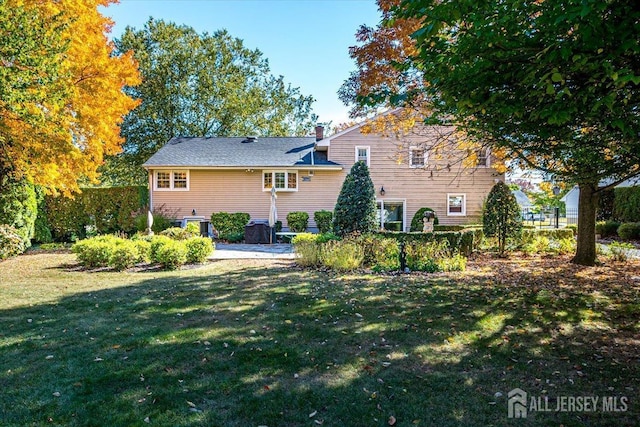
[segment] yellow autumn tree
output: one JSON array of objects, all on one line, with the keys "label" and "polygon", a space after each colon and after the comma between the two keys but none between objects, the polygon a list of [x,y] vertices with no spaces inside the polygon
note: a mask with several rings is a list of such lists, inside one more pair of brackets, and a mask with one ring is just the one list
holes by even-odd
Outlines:
[{"label": "yellow autumn tree", "polygon": [[138,101],[127,97],[122,90],[124,86],[138,84],[140,80],[136,63],[130,53],[118,56],[113,54],[114,48],[106,37],[114,23],[99,13],[98,6],[106,6],[114,0],[66,0],[50,1],[28,0],[1,0],[0,8],[0,95],[0,185],[8,179],[29,181],[55,193],[60,192],[66,195],[79,191],[77,179],[84,178],[94,182],[99,178],[96,170],[102,163],[105,155],[117,153],[122,143],[119,126],[125,114],[135,107]]}]

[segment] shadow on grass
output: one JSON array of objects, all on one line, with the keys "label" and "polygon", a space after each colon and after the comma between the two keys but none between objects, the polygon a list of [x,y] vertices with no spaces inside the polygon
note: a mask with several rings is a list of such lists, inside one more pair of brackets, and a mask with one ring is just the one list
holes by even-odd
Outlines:
[{"label": "shadow on grass", "polygon": [[[527,266],[501,260],[489,262],[489,269],[479,263],[467,273],[400,277],[340,275],[298,269],[292,264],[261,264],[229,268],[232,262],[214,264],[206,268],[142,279],[131,286],[113,287],[107,272],[103,289],[69,295],[51,303],[0,311],[0,386],[4,389],[0,406],[2,425],[148,425],[195,426],[258,426],[343,425],[387,425],[390,415],[398,420],[396,425],[633,425],[640,414],[636,398],[639,385],[638,285],[621,266],[597,272],[557,262],[551,267],[535,259]],[[534,395],[563,396],[627,396],[630,400],[626,413],[530,413],[526,420],[508,420],[506,393],[517,386]]]}]

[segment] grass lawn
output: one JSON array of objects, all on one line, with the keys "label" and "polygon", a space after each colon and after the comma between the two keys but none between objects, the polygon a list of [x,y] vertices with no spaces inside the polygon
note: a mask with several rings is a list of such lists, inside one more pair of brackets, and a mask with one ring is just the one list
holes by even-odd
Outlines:
[{"label": "grass lawn", "polygon": [[[0,262],[0,425],[5,426],[314,426],[526,426],[637,425],[640,418],[640,268],[638,261],[591,268],[570,265],[567,258],[471,259],[467,272],[426,275],[381,276],[356,274],[348,275],[304,270],[284,261],[222,261],[174,272],[152,271],[122,273],[81,271],[71,254],[36,253]],[[555,409],[557,396],[598,396],[597,412],[529,412],[527,419],[507,419],[507,393],[517,386],[535,397],[549,396],[549,411]],[[602,396],[616,397],[616,411],[602,412]]]}]

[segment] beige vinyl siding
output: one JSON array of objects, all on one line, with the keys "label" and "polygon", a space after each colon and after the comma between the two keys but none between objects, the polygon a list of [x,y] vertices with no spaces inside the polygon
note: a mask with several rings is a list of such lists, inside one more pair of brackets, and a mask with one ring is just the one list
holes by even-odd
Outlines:
[{"label": "beige vinyl siding", "polygon": [[[402,142],[371,134],[363,135],[358,127],[329,140],[328,156],[330,160],[344,166],[342,171],[315,170],[308,182],[303,179],[309,176],[307,169],[289,168],[298,172],[298,191],[278,191],[278,219],[287,227],[286,214],[293,211],[304,211],[310,215],[309,228],[316,228],[313,213],[321,209],[333,211],[343,180],[355,162],[356,146],[370,147],[370,169],[377,200],[404,201],[405,230],[407,230],[416,211],[423,207],[430,207],[436,212],[441,224],[461,224],[476,223],[480,220],[483,202],[496,180],[505,178],[491,168],[472,168],[464,170],[457,166],[431,174],[435,160],[433,155],[429,153],[426,168],[409,167],[409,147],[419,145],[425,137],[413,136]],[[209,218],[212,212],[248,212],[252,219],[267,219],[270,205],[270,193],[262,190],[262,169],[256,168],[251,172],[243,170],[189,170],[189,191],[152,191],[152,199],[154,210],[162,207],[178,219],[191,215],[192,209],[196,210],[198,216]],[[447,194],[464,194],[466,199],[465,216],[447,216]],[[384,185],[385,195],[380,195],[380,189]],[[446,166],[439,161],[439,168]]]},{"label": "beige vinyl siding", "polygon": [[[270,206],[270,192],[262,190],[262,170],[254,169],[252,173],[241,170],[190,170],[189,191],[153,191],[153,208],[165,210],[173,217],[179,219],[192,214],[194,208],[198,216],[203,216],[208,219],[213,212],[248,212],[252,219],[267,219]],[[326,171],[316,170],[307,182],[303,178],[308,176],[308,169],[298,169],[298,192],[279,191],[277,200],[278,218],[287,228],[286,215],[292,211],[303,211],[309,213],[309,228],[316,227],[313,217],[314,212],[323,209],[333,211],[342,183],[343,175],[341,171]]]},{"label": "beige vinyl siding", "polygon": [[[414,136],[401,144],[394,140],[370,134],[362,134],[359,128],[332,139],[329,154],[329,160],[342,164],[347,172],[355,162],[354,151],[356,146],[370,146],[370,172],[378,200],[405,200],[406,218],[405,226],[407,230],[416,211],[423,207],[429,207],[435,210],[441,224],[460,224],[475,223],[480,220],[483,202],[497,179],[504,179],[503,175],[499,174],[492,168],[472,168],[464,170],[457,166],[453,166],[450,171],[444,170],[430,174],[435,161],[430,153],[426,168],[413,168],[409,166],[409,148],[419,143],[422,137]],[[466,194],[466,216],[447,216],[447,194]],[[385,195],[380,196],[380,190],[384,185]],[[438,165],[443,168],[446,164],[439,161]]]}]

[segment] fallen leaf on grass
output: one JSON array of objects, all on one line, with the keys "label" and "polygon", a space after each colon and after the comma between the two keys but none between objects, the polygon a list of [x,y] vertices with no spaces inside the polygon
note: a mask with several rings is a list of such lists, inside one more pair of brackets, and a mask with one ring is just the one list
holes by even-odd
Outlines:
[{"label": "fallen leaf on grass", "polygon": [[390,416],[388,420],[388,424],[391,426],[394,426],[396,423],[396,419],[393,415],[391,416]]},{"label": "fallen leaf on grass", "polygon": [[313,418],[317,413],[317,411],[313,411],[313,412],[309,414],[309,418]]}]

